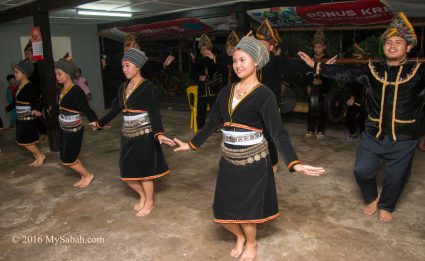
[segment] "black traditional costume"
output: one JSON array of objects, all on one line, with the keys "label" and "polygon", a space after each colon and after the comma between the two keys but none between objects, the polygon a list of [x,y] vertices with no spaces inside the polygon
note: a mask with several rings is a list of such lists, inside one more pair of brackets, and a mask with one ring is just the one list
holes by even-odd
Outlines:
[{"label": "black traditional costume", "polygon": [[[317,130],[318,133],[324,133],[326,120],[325,99],[327,94],[331,88],[334,80],[315,74],[314,72],[311,72],[310,83],[311,93],[310,91],[308,102],[309,107],[308,116],[308,132],[313,133]],[[324,33],[323,28],[319,28],[316,32],[313,39],[312,43],[312,47],[317,44],[327,45],[326,37]],[[315,61],[319,61],[324,59],[327,60],[331,58],[327,54],[323,54],[322,57],[313,56]],[[315,84],[315,80],[320,80],[320,84]]]},{"label": "black traditional costume", "polygon": [[[37,143],[39,140],[39,132],[37,126],[37,117],[32,116],[32,110],[39,110],[38,105],[37,92],[34,85],[30,82],[29,82],[22,86],[20,85],[18,90],[16,94],[16,99],[10,104],[6,107],[6,111],[9,111],[16,107],[17,120],[16,125],[16,140],[19,145],[31,145]],[[16,68],[24,74],[29,78],[34,71],[34,64],[23,61],[17,64]]]},{"label": "black traditional costume", "polygon": [[[151,180],[161,177],[170,173],[159,142],[157,136],[164,133],[160,115],[160,109],[156,90],[154,85],[148,80],[142,79],[132,93],[126,98],[126,90],[129,81],[122,84],[118,89],[117,98],[113,101],[111,110],[97,123],[102,127],[114,118],[119,112],[123,113],[122,135],[120,153],[120,168],[122,180]],[[147,61],[147,57],[139,50],[131,48],[124,55],[123,60],[127,60],[137,65],[132,58],[141,60],[139,69]]]},{"label": "black traditional costume", "polygon": [[[366,204],[373,202],[378,196],[375,176],[382,162],[385,161],[385,171],[382,191],[379,197],[378,208],[392,212],[405,184],[410,176],[413,157],[419,137],[425,133],[425,112],[424,108],[425,94],[425,69],[422,63],[405,61],[396,66],[391,66],[384,62],[370,62],[366,65],[352,69],[337,65],[323,65],[319,63],[315,63],[316,72],[326,77],[351,82],[358,82],[364,86],[365,104],[367,115],[365,130],[362,134],[361,141],[357,154],[354,172],[357,182],[362,192]],[[412,47],[416,44],[416,36],[412,26],[402,12],[392,23],[382,37],[383,40],[393,36],[398,36],[406,39],[408,45]]]},{"label": "black traditional costume", "polygon": [[[204,143],[207,138],[218,128],[223,125],[223,142],[221,146],[223,155],[220,161],[213,208],[216,223],[261,223],[279,217],[274,176],[268,150],[267,142],[263,136],[263,131],[267,130],[283,155],[289,170],[293,170],[294,165],[300,163],[289,140],[288,133],[284,130],[275,98],[272,92],[263,84],[259,84],[251,89],[249,93],[236,104],[234,98],[235,85],[225,87],[220,93],[215,102],[207,124],[195,136],[188,145],[195,150]],[[264,55],[268,55],[264,47],[258,41],[251,37],[243,37],[236,49],[248,50],[247,45],[251,46],[256,44],[264,48]]]},{"label": "black traditional costume", "polygon": [[[205,120],[207,108],[208,104],[211,108],[218,93],[220,85],[220,79],[213,84],[211,82],[218,68],[216,61],[211,59],[208,57],[201,57],[195,61],[191,74],[192,80],[197,84],[198,88],[197,120],[198,129],[201,129],[205,124]],[[203,34],[200,39],[198,46],[199,50],[200,49],[205,46],[212,50],[213,46],[211,41],[207,35]],[[201,76],[206,76],[206,81],[200,81],[199,78]]]},{"label": "black traditional costume", "polygon": [[[90,108],[84,92],[78,85],[72,85],[65,90],[65,92],[60,94],[58,103],[60,109],[59,120],[61,131],[61,145],[60,154],[63,164],[67,166],[71,166],[79,163],[78,156],[80,152],[84,134],[82,115],[83,114],[88,118],[89,122],[97,122],[97,117],[94,111]],[[76,65],[72,61],[62,58],[56,63],[55,68],[61,70],[72,77],[77,69]]]}]

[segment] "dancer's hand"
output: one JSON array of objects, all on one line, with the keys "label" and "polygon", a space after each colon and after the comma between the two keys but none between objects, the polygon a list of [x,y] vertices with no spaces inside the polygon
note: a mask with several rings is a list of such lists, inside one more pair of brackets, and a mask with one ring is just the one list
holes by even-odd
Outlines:
[{"label": "dancer's hand", "polygon": [[98,124],[98,122],[94,121],[95,122],[90,122],[89,125],[93,131],[99,129]]},{"label": "dancer's hand", "polygon": [[297,53],[300,58],[311,68],[315,67],[314,66],[314,60],[308,55],[304,52],[301,52],[301,51]]},{"label": "dancer's hand", "polygon": [[31,114],[34,116],[40,117],[41,115],[42,117],[42,113],[36,110],[32,110]]},{"label": "dancer's hand", "polygon": [[174,142],[179,146],[173,150],[176,152],[177,151],[185,151],[190,150],[190,148],[189,144],[180,140],[176,138],[173,138]]},{"label": "dancer's hand", "polygon": [[337,56],[339,55],[336,55],[330,59],[328,61],[327,60],[325,64],[335,64],[336,62]]},{"label": "dancer's hand", "polygon": [[212,60],[216,59],[215,58],[215,55],[209,50],[208,50],[204,53],[206,53],[206,56]]},{"label": "dancer's hand", "polygon": [[304,175],[315,176],[319,176],[325,173],[326,172],[324,168],[322,167],[315,167],[307,165],[302,164],[298,164],[294,166],[294,170],[299,173]]},{"label": "dancer's hand", "polygon": [[160,134],[157,138],[160,144],[164,144],[168,145],[172,147],[176,146],[176,143],[175,142],[164,135]]},{"label": "dancer's hand", "polygon": [[163,64],[163,66],[164,68],[170,65],[175,59],[176,58],[172,55],[168,55],[165,60]]}]

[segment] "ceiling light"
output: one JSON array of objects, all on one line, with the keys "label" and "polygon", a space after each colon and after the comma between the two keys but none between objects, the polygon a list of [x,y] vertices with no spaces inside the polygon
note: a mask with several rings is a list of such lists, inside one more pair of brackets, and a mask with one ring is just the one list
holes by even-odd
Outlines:
[{"label": "ceiling light", "polygon": [[77,10],[77,13],[80,15],[84,15],[101,16],[106,16],[123,17],[132,17],[132,15],[131,13],[119,12],[99,11],[98,11],[80,10]]}]

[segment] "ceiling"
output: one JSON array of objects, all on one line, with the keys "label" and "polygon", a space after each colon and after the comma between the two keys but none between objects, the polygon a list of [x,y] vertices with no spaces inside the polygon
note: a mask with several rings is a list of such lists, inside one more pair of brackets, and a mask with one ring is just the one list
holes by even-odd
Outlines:
[{"label": "ceiling", "polygon": [[[74,7],[60,10],[54,10],[50,12],[50,23],[77,24],[98,24],[141,18],[182,11],[217,6],[231,4],[238,2],[261,2],[257,0],[238,0],[234,1],[228,0],[100,0]],[[78,9],[102,11],[125,12],[133,13],[131,18],[114,17],[84,16],[76,14]],[[0,11],[2,11],[35,1],[21,0],[0,0]],[[14,23],[21,23],[32,22],[32,17],[15,20]],[[61,0],[53,0],[57,2]]]}]

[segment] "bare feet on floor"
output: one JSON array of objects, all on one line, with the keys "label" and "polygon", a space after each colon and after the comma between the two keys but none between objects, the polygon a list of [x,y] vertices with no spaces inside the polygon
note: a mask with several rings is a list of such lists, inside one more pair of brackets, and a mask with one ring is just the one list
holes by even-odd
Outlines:
[{"label": "bare feet on floor", "polygon": [[143,207],[136,215],[136,216],[143,217],[148,215],[149,214],[150,214],[154,207],[153,204],[153,202],[145,202],[144,206]]},{"label": "bare feet on floor", "polygon": [[379,217],[380,221],[387,222],[391,221],[393,219],[392,214],[391,212],[381,209],[379,211]]},{"label": "bare feet on floor", "polygon": [[145,197],[140,197],[140,199],[138,203],[134,205],[134,210],[139,211],[142,209],[143,209],[143,208],[145,204]]},{"label": "bare feet on floor", "polygon": [[245,241],[246,241],[245,237],[238,237],[236,241],[236,245],[235,246],[231,251],[231,256],[235,258],[239,257],[242,253],[244,248]]},{"label": "bare feet on floor", "polygon": [[84,188],[90,185],[90,184],[94,178],[94,176],[91,172],[90,175],[90,176],[86,178],[84,178],[83,182],[79,185],[77,186],[80,188]]},{"label": "bare feet on floor", "polygon": [[253,261],[255,258],[257,254],[257,244],[255,243],[253,244],[246,244],[246,247],[240,259],[240,261]]},{"label": "bare feet on floor", "polygon": [[35,156],[36,159],[31,163],[27,166],[31,166],[38,167],[42,165],[46,157],[43,153],[42,155],[38,156]]},{"label": "bare feet on floor", "polygon": [[78,186],[82,184],[84,180],[84,179],[83,175],[80,180],[76,182],[75,182],[73,186],[77,187]]},{"label": "bare feet on floor", "polygon": [[379,199],[379,194],[378,196],[374,201],[370,203],[364,208],[363,212],[367,215],[371,215],[375,214],[377,210],[377,206]]}]

